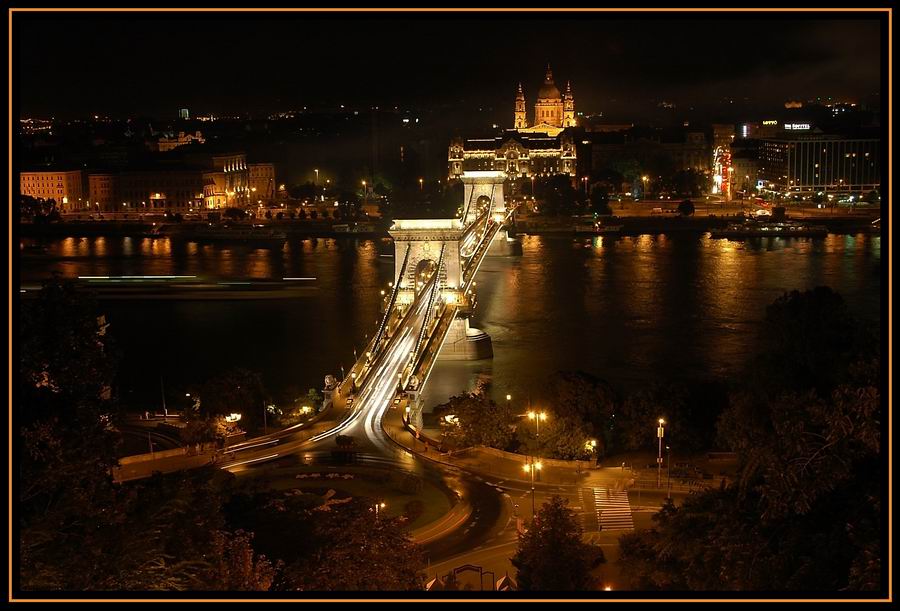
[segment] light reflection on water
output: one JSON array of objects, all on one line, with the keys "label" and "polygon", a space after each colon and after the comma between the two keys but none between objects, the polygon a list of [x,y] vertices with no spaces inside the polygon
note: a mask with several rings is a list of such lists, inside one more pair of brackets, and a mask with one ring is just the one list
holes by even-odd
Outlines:
[{"label": "light reflection on water", "polygon": [[[770,238],[746,241],[717,240],[694,236],[597,237],[581,239],[523,236],[521,257],[488,257],[478,276],[479,305],[471,325],[487,331],[493,339],[494,360],[476,362],[439,362],[424,395],[430,405],[471,386],[477,379],[492,379],[498,399],[507,393],[539,400],[547,375],[560,369],[581,369],[605,378],[622,388],[660,377],[726,376],[735,373],[755,347],[755,334],[766,305],[785,291],[828,284],[841,292],[854,310],[871,319],[879,319],[881,237],[861,234],[853,236],[833,235],[818,240]],[[394,259],[378,255],[393,251],[389,240],[297,239],[273,249],[172,242],[167,239],[61,238],[39,242],[48,248],[42,255],[24,254],[20,268],[23,282],[34,283],[57,271],[70,278],[80,275],[192,275],[214,279],[247,278],[315,277],[315,291],[296,298],[275,300],[103,302],[124,357],[120,382],[127,400],[157,402],[159,373],[174,387],[215,374],[233,364],[263,372],[267,385],[278,394],[321,387],[323,376],[351,365],[353,348],[361,349],[379,314],[380,291],[393,277]]]}]

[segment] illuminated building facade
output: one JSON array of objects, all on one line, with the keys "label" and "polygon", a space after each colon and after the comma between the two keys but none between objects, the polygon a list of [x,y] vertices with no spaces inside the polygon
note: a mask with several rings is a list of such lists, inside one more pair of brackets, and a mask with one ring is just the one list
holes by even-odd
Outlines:
[{"label": "illuminated building facade", "polygon": [[564,132],[552,137],[544,133],[522,133],[516,130],[506,130],[502,135],[490,138],[457,138],[451,141],[449,152],[449,176],[455,178],[468,171],[504,171],[510,179],[553,176],[559,174],[576,176],[576,150],[572,136]]},{"label": "illuminated building facade", "polygon": [[82,171],[76,170],[68,171],[50,170],[20,172],[20,194],[40,199],[55,200],[58,209],[63,212],[75,210],[82,206],[85,197]]},{"label": "illuminated building facade", "polygon": [[551,69],[548,65],[543,83],[539,89],[534,109],[534,120],[532,126],[528,124],[525,95],[521,83],[518,84],[514,110],[514,128],[492,137],[456,138],[451,141],[448,158],[449,174],[451,178],[460,177],[464,172],[493,171],[505,173],[509,180],[552,176],[560,174],[575,177],[577,153],[572,128],[576,127],[574,100],[571,85],[567,83],[565,93],[561,93],[555,84]]},{"label": "illuminated building facade", "polygon": [[786,134],[780,137],[762,140],[759,149],[759,181],[763,189],[787,194],[838,193],[866,192],[880,189],[880,140],[876,138],[848,138],[817,134],[797,134],[792,136]]},{"label": "illuminated building facade", "polygon": [[200,131],[197,131],[193,134],[181,132],[176,135],[166,135],[162,137],[152,147],[160,152],[166,152],[181,146],[188,145],[194,143],[203,144],[205,141]]},{"label": "illuminated building facade", "polygon": [[714,149],[713,158],[713,163],[712,184],[711,193],[714,194],[724,195],[726,199],[731,199],[733,183],[733,170],[731,160],[731,152],[730,147],[719,146]]},{"label": "illuminated building facade", "polygon": [[214,155],[203,159],[206,170],[203,174],[203,186],[202,190],[205,208],[214,209],[232,207],[246,207],[250,202],[250,175],[245,152],[230,152]]},{"label": "illuminated building facade", "polygon": [[153,212],[174,211],[181,212],[199,210],[203,205],[203,175],[199,169],[166,169],[131,170],[112,173],[106,172],[91,173],[88,178],[89,188],[89,209],[102,212]]},{"label": "illuminated building facade", "polygon": [[275,195],[275,169],[273,164],[269,163],[256,163],[252,164],[248,164],[250,192],[251,203],[265,202],[274,199]]},{"label": "illuminated building facade", "polygon": [[574,105],[574,96],[570,85],[567,81],[565,93],[561,94],[555,84],[550,66],[548,65],[544,80],[539,89],[534,109],[534,120],[532,126],[528,127],[526,113],[526,103],[523,89],[521,83],[518,84],[515,104],[514,119],[514,129],[527,133],[542,133],[552,136],[558,135],[564,128],[576,126],[576,121]]}]

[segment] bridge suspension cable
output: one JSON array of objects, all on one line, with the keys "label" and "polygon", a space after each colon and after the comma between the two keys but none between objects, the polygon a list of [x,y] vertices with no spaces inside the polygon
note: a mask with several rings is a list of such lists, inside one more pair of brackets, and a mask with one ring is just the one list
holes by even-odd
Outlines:
[{"label": "bridge suspension cable", "polygon": [[423,341],[429,323],[431,319],[431,313],[436,296],[439,290],[441,269],[443,265],[444,254],[446,246],[446,242],[442,243],[437,267],[434,272],[434,280],[428,302],[427,308],[425,312],[423,323],[413,352],[413,363],[417,359],[421,345]]},{"label": "bridge suspension cable", "polygon": [[474,196],[475,190],[473,184],[473,187],[470,193],[470,195],[469,199],[463,212],[462,219],[463,223],[464,223],[468,213],[468,211],[471,205],[472,199]]},{"label": "bridge suspension cable", "polygon": [[386,329],[390,317],[393,313],[393,310],[400,287],[401,282],[405,273],[411,249],[411,244],[408,244],[400,270],[392,291],[388,305],[383,317],[372,345],[372,349],[373,355],[378,353],[379,349],[379,344]]}]

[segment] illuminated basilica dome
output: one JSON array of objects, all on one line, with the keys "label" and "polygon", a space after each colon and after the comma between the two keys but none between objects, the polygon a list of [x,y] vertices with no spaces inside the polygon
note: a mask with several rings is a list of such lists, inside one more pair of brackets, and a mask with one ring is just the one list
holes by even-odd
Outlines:
[{"label": "illuminated basilica dome", "polygon": [[571,89],[571,85],[567,83],[565,94],[561,94],[554,81],[552,71],[548,63],[544,80],[538,91],[535,107],[533,124],[529,126],[527,122],[525,98],[521,83],[518,86],[516,98],[514,126],[516,130],[530,132],[544,132],[554,136],[567,127],[572,127],[576,125],[574,110],[574,99]]}]

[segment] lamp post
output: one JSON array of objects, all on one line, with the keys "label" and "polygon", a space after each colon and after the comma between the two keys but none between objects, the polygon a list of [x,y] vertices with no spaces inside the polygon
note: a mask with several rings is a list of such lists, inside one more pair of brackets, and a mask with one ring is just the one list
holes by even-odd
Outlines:
[{"label": "lamp post", "polygon": [[315,174],[316,178],[315,185],[313,186],[317,186],[319,177],[319,171],[318,169],[314,169]]},{"label": "lamp post", "polygon": [[663,460],[662,457],[662,442],[664,435],[664,427],[665,421],[661,417],[658,421],[659,425],[657,429],[658,443],[659,449],[657,462],[658,464],[657,488],[661,488],[661,468]]},{"label": "lamp post", "polygon": [[671,499],[670,490],[670,447],[666,444],[666,453],[667,475],[667,499]]},{"label": "lamp post", "polygon": [[423,191],[423,178],[420,178],[418,179],[420,187],[420,191]]},{"label": "lamp post", "polygon": [[381,503],[377,503],[374,505],[374,509],[376,517],[377,518],[380,512],[380,510],[386,507],[386,504],[383,502],[379,502]]},{"label": "lamp post", "polygon": [[532,411],[528,411],[527,415],[529,419],[534,421],[536,425],[536,437],[539,438],[539,434],[540,422],[546,420],[547,416],[546,412],[541,411],[541,412]]},{"label": "lamp post", "polygon": [[532,511],[532,521],[534,520],[535,512],[535,488],[534,484],[535,472],[541,470],[542,465],[539,461],[535,462],[533,457],[531,463],[524,464],[524,469],[526,473],[530,471],[531,481]]}]

